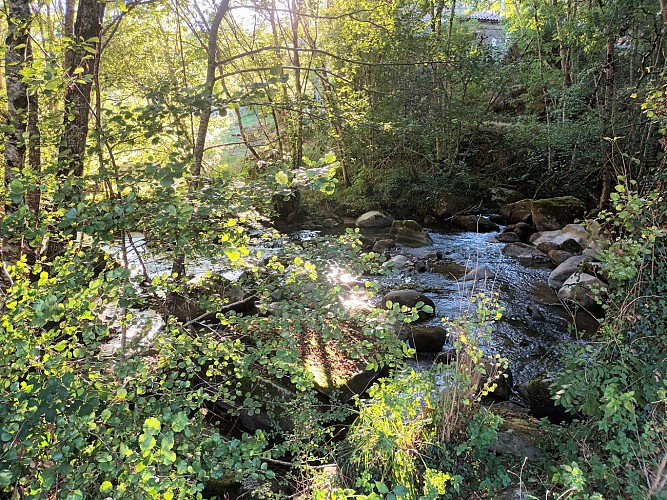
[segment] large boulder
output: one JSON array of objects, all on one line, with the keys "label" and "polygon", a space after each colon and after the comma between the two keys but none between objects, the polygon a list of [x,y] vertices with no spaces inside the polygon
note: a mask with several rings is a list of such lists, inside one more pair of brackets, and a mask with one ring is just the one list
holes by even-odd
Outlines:
[{"label": "large boulder", "polygon": [[[241,287],[220,275],[206,274],[197,277],[189,281],[186,288],[181,292],[171,293],[167,305],[169,313],[175,316],[179,321],[186,322],[194,320],[209,320],[214,319],[217,312],[227,312],[231,310],[245,314],[254,312],[255,300],[244,301],[245,291]],[[226,308],[231,304],[237,304],[239,308]]]},{"label": "large boulder", "polygon": [[575,256],[573,253],[563,250],[554,249],[556,250],[550,250],[547,254],[552,263],[558,266],[569,259]]},{"label": "large boulder", "polygon": [[499,226],[482,216],[472,215],[458,215],[452,218],[452,223],[465,231],[482,233],[499,231]]},{"label": "large boulder", "polygon": [[391,258],[382,264],[382,267],[396,270],[401,269],[413,264],[409,259],[409,258],[403,255],[396,255]]},{"label": "large boulder", "polygon": [[513,243],[520,242],[521,240],[519,236],[514,232],[505,230],[504,232],[499,235],[496,239],[500,242],[505,243]]},{"label": "large boulder", "polygon": [[525,259],[547,261],[548,259],[547,255],[530,245],[523,243],[511,243],[504,246],[502,253],[505,255],[518,259]]},{"label": "large boulder", "polygon": [[564,250],[573,253],[580,253],[591,244],[591,237],[588,231],[582,225],[576,224],[567,224],[564,228],[556,230],[539,232],[532,236],[530,242],[543,252],[547,253],[552,250]]},{"label": "large boulder", "polygon": [[590,257],[585,256],[573,256],[562,263],[552,271],[548,279],[548,286],[554,290],[558,290],[563,287],[564,283],[579,270],[579,266],[584,262],[590,260]]},{"label": "large boulder", "polygon": [[487,266],[480,266],[468,272],[462,279],[464,281],[489,280],[493,280],[496,276],[494,271]]},{"label": "large boulder", "polygon": [[481,393],[484,389],[491,389],[487,394],[483,394],[482,400],[488,402],[501,402],[509,400],[514,382],[512,373],[509,367],[505,367],[501,370],[494,359],[485,357],[473,361],[467,353],[451,349],[441,353],[436,359],[436,362],[445,364],[455,367],[459,366],[457,370],[468,374],[472,368],[471,376],[478,381],[478,389]]},{"label": "large boulder", "polygon": [[505,206],[505,205],[525,199],[525,197],[522,193],[518,191],[513,189],[500,187],[490,188],[491,196],[491,200],[498,204],[499,207]]},{"label": "large boulder", "polygon": [[525,199],[516,202],[505,204],[500,210],[500,214],[504,217],[508,224],[512,224],[520,222],[527,222],[531,215],[532,211],[533,200],[529,199]]},{"label": "large boulder", "polygon": [[431,245],[433,242],[428,234],[415,220],[397,220],[391,225],[390,234],[396,238],[397,243],[408,246],[417,247]]},{"label": "large boulder", "polygon": [[607,286],[604,282],[595,276],[584,273],[576,273],[568,278],[558,292],[558,299],[574,303],[588,310],[594,309],[598,307],[597,299],[606,293]]},{"label": "large boulder", "polygon": [[377,240],[373,246],[373,252],[378,253],[383,253],[391,249],[396,247],[396,242],[392,239],[384,238]]},{"label": "large boulder", "polygon": [[531,415],[537,418],[547,417],[551,423],[556,423],[571,422],[575,417],[573,414],[566,412],[562,406],[556,404],[553,398],[553,393],[550,386],[552,382],[552,378],[546,374],[541,374],[518,386],[517,391],[521,397],[529,405]]},{"label": "large boulder", "polygon": [[577,219],[583,218],[586,210],[585,204],[580,199],[570,196],[552,198],[533,201],[531,213],[532,215],[532,222],[539,231],[550,231],[559,229],[568,224],[572,223]]},{"label": "large boulder", "polygon": [[410,308],[415,308],[420,301],[424,305],[432,308],[430,313],[423,310],[419,310],[419,319],[422,320],[435,316],[435,303],[428,297],[422,293],[412,290],[395,290],[384,295],[383,300],[383,307],[387,308],[387,303],[389,302]]},{"label": "large boulder", "polygon": [[370,211],[363,214],[357,218],[356,222],[356,226],[362,228],[381,228],[390,227],[395,220],[389,215],[383,212],[379,211]]},{"label": "large boulder", "polygon": [[433,325],[419,325],[410,324],[404,325],[399,335],[400,340],[407,340],[409,345],[416,350],[417,353],[425,353],[440,352],[448,336],[447,330],[441,326]]},{"label": "large boulder", "polygon": [[530,416],[525,409],[510,403],[502,403],[491,408],[492,412],[501,416],[503,420],[499,427],[496,441],[488,448],[497,454],[513,456],[520,459],[534,459],[542,457],[544,453],[539,447],[543,431],[539,421],[535,418]]}]

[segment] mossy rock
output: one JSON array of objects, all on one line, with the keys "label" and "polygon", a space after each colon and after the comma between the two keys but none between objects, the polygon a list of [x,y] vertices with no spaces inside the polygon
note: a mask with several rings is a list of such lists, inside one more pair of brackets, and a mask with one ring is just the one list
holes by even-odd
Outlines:
[{"label": "mossy rock", "polygon": [[397,243],[413,247],[418,247],[432,244],[433,242],[429,235],[424,230],[420,224],[413,220],[398,220],[393,222],[390,231],[390,235],[396,238]]},{"label": "mossy rock", "polygon": [[586,209],[584,202],[572,196],[559,197],[537,200],[533,201],[531,213],[533,223],[538,231],[551,231],[560,229],[576,220],[584,217]]}]

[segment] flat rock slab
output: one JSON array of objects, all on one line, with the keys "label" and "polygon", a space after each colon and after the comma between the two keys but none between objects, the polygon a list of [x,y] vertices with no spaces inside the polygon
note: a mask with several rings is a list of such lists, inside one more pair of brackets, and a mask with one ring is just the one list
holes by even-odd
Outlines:
[{"label": "flat rock slab", "polygon": [[390,227],[395,220],[389,215],[383,212],[379,211],[370,211],[363,214],[357,218],[355,223],[357,227],[364,228],[381,228]]},{"label": "flat rock slab", "polygon": [[505,246],[502,252],[503,254],[513,258],[520,259],[545,261],[545,262],[549,260],[547,255],[530,245],[522,243],[510,243]]}]

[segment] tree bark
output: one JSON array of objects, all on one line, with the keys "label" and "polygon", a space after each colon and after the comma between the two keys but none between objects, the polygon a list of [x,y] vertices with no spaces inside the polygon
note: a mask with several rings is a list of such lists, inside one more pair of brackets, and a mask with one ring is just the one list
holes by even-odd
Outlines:
[{"label": "tree bark", "polygon": [[[17,172],[22,172],[25,166],[28,144],[35,144],[29,136],[26,140],[26,133],[36,130],[36,94],[29,92],[28,85],[24,82],[20,73],[25,67],[31,64],[32,54],[29,32],[31,19],[31,12],[29,0],[8,0],[8,30],[6,40],[5,65],[5,83],[7,95],[7,111],[8,123],[11,129],[6,135],[4,157],[5,162],[4,179],[6,190],[15,178]],[[13,213],[17,208],[17,203],[9,201],[5,207],[6,213]]]},{"label": "tree bark", "polygon": [[606,63],[604,67],[605,81],[605,88],[603,108],[602,114],[604,135],[602,141],[602,187],[599,201],[598,208],[605,209],[609,206],[612,183],[613,151],[613,144],[611,138],[613,134],[613,127],[612,123],[613,117],[614,84],[614,47],[615,41],[614,37],[610,36],[607,41],[606,48]]},{"label": "tree bark", "polygon": [[558,5],[557,0],[552,0],[552,7],[554,8],[556,32],[558,38],[560,63],[564,86],[569,88],[572,84],[572,80],[569,59],[569,52],[565,42],[565,34],[560,17],[560,13],[557,9]]},{"label": "tree bark", "polygon": [[292,32],[292,40],[293,52],[291,57],[294,68],[295,93],[294,98],[296,110],[296,118],[292,132],[294,136],[292,140],[293,167],[298,168],[301,164],[303,153],[303,104],[302,100],[303,92],[301,78],[301,68],[299,46],[299,24],[301,3],[297,0],[293,0],[291,6],[290,13],[290,17]]},{"label": "tree bark", "polygon": [[204,86],[204,103],[196,137],[193,154],[194,158],[192,174],[194,178],[193,185],[195,189],[200,185],[201,170],[206,139],[210,118],[212,111],[213,92],[216,79],[216,57],[217,41],[220,25],[225,14],[229,9],[229,0],[222,0],[218,5],[214,18],[209,31],[209,36],[207,46],[207,69],[206,80]]},{"label": "tree bark", "polygon": [[58,155],[60,182],[72,177],[77,178],[83,175],[85,147],[89,128],[89,118],[91,107],[90,100],[93,82],[93,76],[95,69],[95,58],[85,49],[93,47],[95,51],[99,50],[100,41],[105,4],[96,0],[80,0],[74,30],[75,39],[73,45],[68,48],[65,58],[69,63],[66,76],[72,79],[65,89],[65,98],[64,127]]},{"label": "tree bark", "polygon": [[[201,115],[193,150],[193,165],[192,172],[193,180],[189,187],[192,192],[201,187],[201,171],[208,127],[213,108],[213,94],[216,78],[215,72],[217,65],[216,61],[217,41],[220,25],[225,14],[229,9],[229,0],[222,0],[217,7],[215,15],[209,31],[209,36],[207,44],[207,72],[204,87],[204,106],[201,111]],[[185,254],[182,250],[176,253],[172,266],[171,274],[178,280],[182,279],[185,274]],[[173,293],[168,300],[172,305],[176,297]]]}]

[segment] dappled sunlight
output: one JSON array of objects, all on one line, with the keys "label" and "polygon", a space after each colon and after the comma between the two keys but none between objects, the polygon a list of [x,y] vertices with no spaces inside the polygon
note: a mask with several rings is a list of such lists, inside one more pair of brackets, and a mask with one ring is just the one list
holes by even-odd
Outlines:
[{"label": "dappled sunlight", "polygon": [[373,310],[372,298],[367,289],[365,283],[360,281],[346,270],[334,264],[330,268],[327,278],[329,282],[335,286],[341,286],[341,293],[338,299],[348,312],[369,311]]}]

